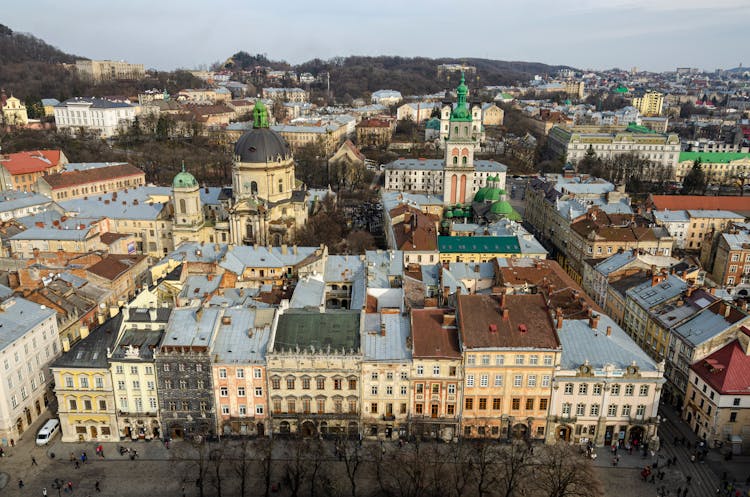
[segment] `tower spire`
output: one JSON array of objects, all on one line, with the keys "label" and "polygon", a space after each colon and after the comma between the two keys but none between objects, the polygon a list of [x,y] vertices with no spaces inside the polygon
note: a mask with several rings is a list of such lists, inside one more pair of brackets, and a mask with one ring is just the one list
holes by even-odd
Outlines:
[{"label": "tower spire", "polygon": [[268,112],[267,108],[263,102],[257,98],[253,112],[253,128],[269,128],[268,119]]},{"label": "tower spire", "polygon": [[186,170],[184,160],[182,160],[181,169],[182,172],[186,172]]}]

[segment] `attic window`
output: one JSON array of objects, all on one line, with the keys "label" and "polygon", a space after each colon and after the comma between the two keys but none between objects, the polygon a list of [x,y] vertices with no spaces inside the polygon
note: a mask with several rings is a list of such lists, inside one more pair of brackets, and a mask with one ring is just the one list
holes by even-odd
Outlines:
[{"label": "attic window", "polygon": [[248,148],[248,151],[251,152],[256,152],[256,148],[252,146]]}]

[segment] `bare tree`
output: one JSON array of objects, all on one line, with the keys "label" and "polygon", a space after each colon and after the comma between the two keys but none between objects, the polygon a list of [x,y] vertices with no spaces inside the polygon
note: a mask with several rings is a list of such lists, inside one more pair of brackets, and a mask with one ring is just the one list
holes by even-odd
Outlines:
[{"label": "bare tree", "polygon": [[447,476],[446,487],[442,490],[451,497],[462,497],[466,492],[467,487],[472,478],[474,467],[470,453],[473,448],[461,439],[458,444],[452,447],[448,452],[448,460],[450,464],[450,469]]},{"label": "bare tree", "polygon": [[239,497],[245,497],[248,479],[250,478],[250,473],[252,460],[250,458],[248,453],[249,443],[247,439],[242,439],[238,446],[236,447],[233,468],[235,474],[239,480]]},{"label": "bare tree", "polygon": [[273,473],[273,456],[274,440],[271,438],[261,438],[256,441],[256,449],[255,451],[259,460],[259,467],[260,475],[264,485],[264,497],[269,497],[271,488],[271,484]]},{"label": "bare tree", "polygon": [[359,471],[361,468],[364,460],[361,447],[357,442],[346,439],[342,437],[337,444],[338,451],[344,464],[346,475],[350,485],[351,497],[357,497],[357,493],[359,476]]},{"label": "bare tree", "polygon": [[310,497],[315,497],[319,494],[328,495],[332,494],[331,483],[325,464],[326,460],[325,447],[320,439],[316,439],[308,446],[308,453],[310,457],[309,466],[309,493]]},{"label": "bare tree", "polygon": [[475,443],[471,456],[474,471],[473,476],[476,483],[476,487],[478,497],[484,497],[491,494],[492,490],[498,484],[498,476],[496,471],[497,453],[497,446],[484,440],[480,440]]},{"label": "bare tree", "polygon": [[306,480],[309,472],[307,456],[306,458],[308,448],[307,444],[299,440],[292,440],[287,444],[286,459],[284,466],[284,480],[290,490],[291,497],[298,497],[300,489]]},{"label": "bare tree", "polygon": [[534,490],[533,495],[552,497],[600,497],[603,493],[601,485],[593,471],[590,460],[584,458],[580,452],[565,444],[556,444],[544,447],[540,449],[533,468],[534,477],[530,482],[529,488]]},{"label": "bare tree", "polygon": [[504,497],[511,497],[518,494],[519,490],[522,486],[530,477],[529,471],[531,466],[531,447],[526,442],[520,441],[515,441],[509,446],[500,447],[495,453],[497,459],[495,462],[497,483],[499,490],[499,494]]},{"label": "bare tree", "polygon": [[212,479],[211,482],[216,490],[217,497],[222,497],[222,485],[223,477],[222,472],[226,446],[221,442],[219,445],[209,449],[209,468],[211,472]]}]

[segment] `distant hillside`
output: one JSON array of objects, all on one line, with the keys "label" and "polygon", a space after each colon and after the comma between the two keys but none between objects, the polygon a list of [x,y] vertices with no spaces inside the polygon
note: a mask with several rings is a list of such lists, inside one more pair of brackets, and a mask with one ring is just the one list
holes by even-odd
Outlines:
[{"label": "distant hillside", "polygon": [[71,63],[81,58],[64,52],[29,34],[18,33],[0,23],[0,60],[5,64],[34,62],[55,63]]},{"label": "distant hillside", "polygon": [[510,84],[525,81],[537,74],[553,74],[565,66],[552,66],[540,63],[513,61],[504,61],[474,58],[454,59],[445,58],[435,59],[420,57],[409,58],[394,56],[367,57],[363,56],[338,57],[328,60],[314,59],[296,66],[290,66],[282,62],[269,61],[264,55],[249,56],[246,52],[238,52],[229,59],[234,63],[232,69],[250,69],[257,65],[265,65],[277,69],[290,68],[299,73],[308,72],[317,75],[329,71],[332,88],[339,98],[347,95],[356,98],[380,89],[398,89],[403,95],[437,92],[455,85],[458,79],[456,74],[450,80],[437,78],[437,65],[442,64],[467,64],[477,67],[477,77],[468,82],[474,85],[491,85]]}]

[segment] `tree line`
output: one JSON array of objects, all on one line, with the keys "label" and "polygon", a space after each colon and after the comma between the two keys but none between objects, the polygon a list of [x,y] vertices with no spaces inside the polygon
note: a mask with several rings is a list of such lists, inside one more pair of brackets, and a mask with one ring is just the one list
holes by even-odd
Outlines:
[{"label": "tree line", "polygon": [[200,497],[211,497],[260,495],[270,497],[272,493],[292,497],[462,497],[466,495],[481,497],[516,497],[533,495],[540,497],[600,497],[603,491],[588,459],[581,452],[579,448],[566,444],[535,446],[520,440],[506,445],[491,441],[462,441],[456,444],[440,444],[417,441],[405,444],[362,443],[342,438],[332,443],[317,439],[274,440],[265,439],[205,443],[187,442],[173,451],[173,459],[187,461],[191,466]]}]

